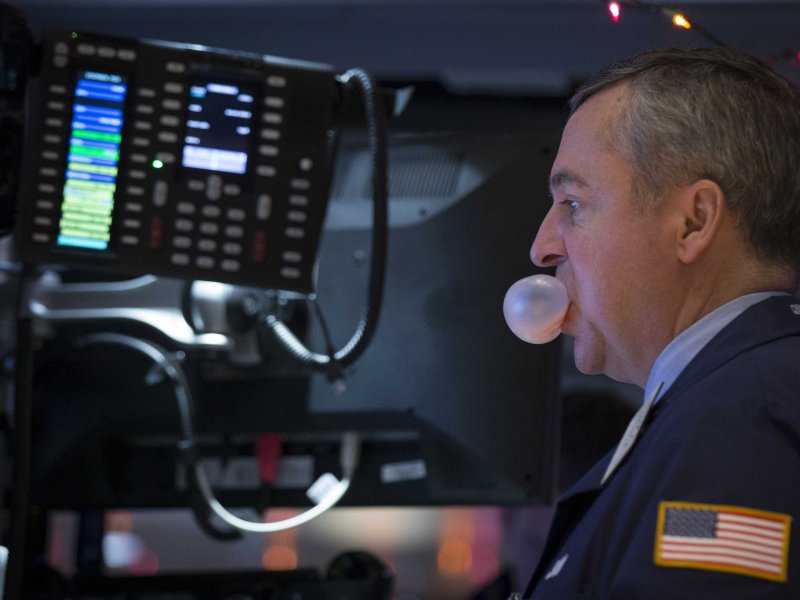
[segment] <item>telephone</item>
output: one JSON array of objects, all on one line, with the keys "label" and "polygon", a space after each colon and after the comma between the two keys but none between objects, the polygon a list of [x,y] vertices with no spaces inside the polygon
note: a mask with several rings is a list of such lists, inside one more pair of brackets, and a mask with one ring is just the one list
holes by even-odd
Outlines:
[{"label": "telephone", "polygon": [[18,218],[18,246],[23,262],[106,268],[123,272],[214,281],[307,293],[312,291],[313,270],[328,198],[336,136],[336,111],[344,86],[326,65],[211,49],[201,46],[116,38],[64,30],[46,30],[28,79],[24,150]]}]

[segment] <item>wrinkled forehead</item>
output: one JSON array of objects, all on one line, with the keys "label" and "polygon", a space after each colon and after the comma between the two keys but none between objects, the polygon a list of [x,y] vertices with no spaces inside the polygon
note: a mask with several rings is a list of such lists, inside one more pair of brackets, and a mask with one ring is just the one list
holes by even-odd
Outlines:
[{"label": "wrinkled forehead", "polygon": [[588,157],[620,155],[621,129],[625,126],[623,117],[628,110],[630,95],[627,85],[620,84],[599,92],[586,100],[570,117],[564,129],[558,151],[551,170],[550,183],[551,190],[567,186],[587,187],[591,180],[586,171]]},{"label": "wrinkled forehead", "polygon": [[570,129],[578,128],[584,131],[590,131],[597,136],[597,140],[607,145],[615,145],[621,138],[627,129],[633,100],[633,87],[627,82],[613,85],[598,92],[587,98],[571,115],[565,127],[564,134],[568,133]]}]

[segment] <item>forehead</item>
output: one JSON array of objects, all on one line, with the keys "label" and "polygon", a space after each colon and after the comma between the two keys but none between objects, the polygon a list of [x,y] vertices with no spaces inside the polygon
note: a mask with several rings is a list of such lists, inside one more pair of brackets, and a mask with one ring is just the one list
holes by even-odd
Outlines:
[{"label": "forehead", "polygon": [[615,134],[619,133],[620,119],[623,110],[627,110],[630,94],[626,85],[618,85],[593,95],[572,114],[564,130],[558,152],[551,171],[550,185],[553,190],[568,186],[582,188],[592,188],[610,177],[615,178],[623,177],[629,178],[630,168],[627,160],[614,145]]}]

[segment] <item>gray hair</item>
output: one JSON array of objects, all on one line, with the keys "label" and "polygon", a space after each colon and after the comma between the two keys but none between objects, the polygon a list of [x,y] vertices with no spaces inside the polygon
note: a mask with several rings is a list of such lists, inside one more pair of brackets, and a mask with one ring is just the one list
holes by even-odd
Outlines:
[{"label": "gray hair", "polygon": [[618,84],[626,84],[631,91],[628,108],[619,112],[611,142],[631,163],[633,172],[633,193],[643,204],[656,204],[671,186],[688,184],[700,179],[710,179],[721,187],[747,241],[762,260],[790,266],[797,271],[800,264],[800,90],[754,58],[727,48],[694,49],[671,49],[646,52],[608,66],[579,88],[570,101],[572,112],[593,95]]}]

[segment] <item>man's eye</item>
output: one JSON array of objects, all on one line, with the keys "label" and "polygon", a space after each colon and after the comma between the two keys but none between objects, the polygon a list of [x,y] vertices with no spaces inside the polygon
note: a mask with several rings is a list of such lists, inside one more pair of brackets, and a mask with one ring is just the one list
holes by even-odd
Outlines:
[{"label": "man's eye", "polygon": [[579,207],[579,203],[576,201],[567,199],[562,202],[562,203],[568,207],[571,212],[575,212]]}]

